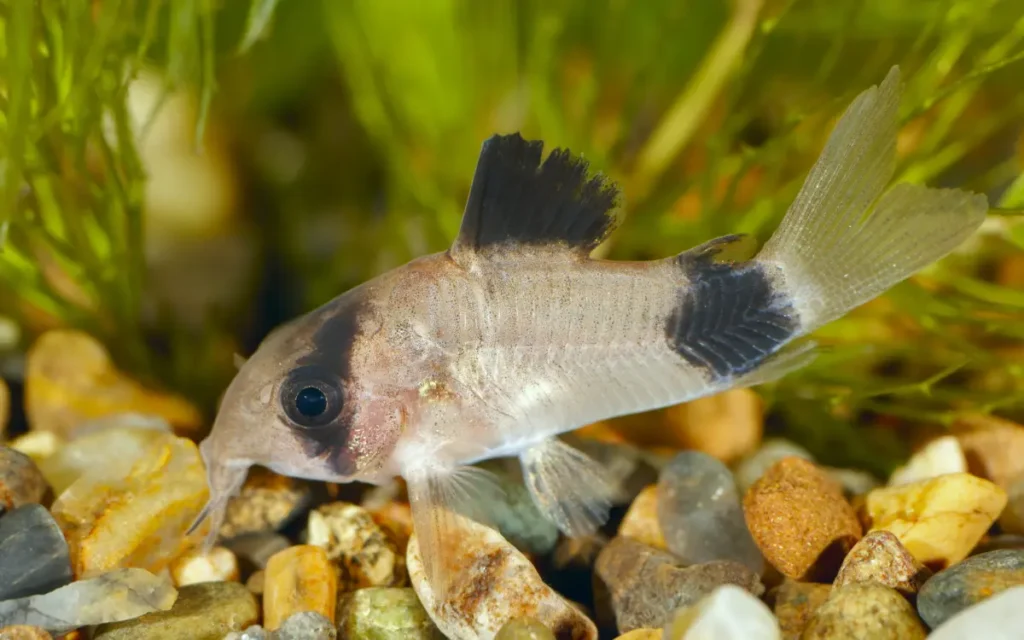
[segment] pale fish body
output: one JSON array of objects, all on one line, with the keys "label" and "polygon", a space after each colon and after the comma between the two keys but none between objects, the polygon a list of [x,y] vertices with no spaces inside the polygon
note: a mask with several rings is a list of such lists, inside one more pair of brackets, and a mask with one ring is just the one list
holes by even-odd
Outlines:
[{"label": "pale fish body", "polygon": [[775,235],[757,252],[746,237],[728,235],[668,258],[646,262],[595,261],[589,254],[614,229],[618,191],[599,177],[588,177],[586,163],[559,149],[541,163],[542,147],[517,135],[492,137],[483,147],[458,239],[447,252],[423,257],[356,287],[316,310],[274,331],[243,366],[227,390],[213,430],[201,446],[209,476],[215,532],[227,499],[237,491],[253,463],[286,475],[326,481],[383,483],[398,475],[407,481],[420,553],[437,594],[447,589],[446,541],[458,540],[457,519],[449,516],[495,496],[484,472],[467,465],[491,457],[519,456],[535,504],[569,535],[585,534],[605,521],[610,496],[599,466],[555,436],[601,419],[669,406],[728,389],[771,381],[808,362],[814,345],[799,338],[872,298],[953,250],[981,224],[988,209],[985,196],[904,184],[885,191],[894,171],[900,79],[895,66],[883,83],[862,93],[846,111]]}]

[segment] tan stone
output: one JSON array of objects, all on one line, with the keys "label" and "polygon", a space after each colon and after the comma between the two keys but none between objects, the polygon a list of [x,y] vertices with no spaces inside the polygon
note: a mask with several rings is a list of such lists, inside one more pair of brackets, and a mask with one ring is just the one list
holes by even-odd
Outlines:
[{"label": "tan stone", "polygon": [[180,556],[171,564],[170,569],[172,578],[178,587],[192,584],[215,581],[239,581],[240,573],[237,559],[234,553],[225,547],[215,546],[208,552],[204,552],[200,549],[193,549]]},{"label": "tan stone", "polygon": [[615,640],[662,640],[662,635],[663,631],[660,629],[652,629],[644,628],[642,629],[635,629],[617,637]]},{"label": "tan stone", "polygon": [[896,591],[876,582],[850,584],[835,590],[826,602],[818,608],[801,636],[801,640],[889,639],[896,640],[925,640],[927,632],[912,606]]},{"label": "tan stone", "polygon": [[397,545],[387,532],[375,522],[368,512],[357,505],[344,502],[334,502],[319,507],[308,514],[307,543],[322,547],[326,550],[330,559],[341,568],[339,589],[345,591],[369,587],[403,587],[407,582],[404,558],[398,551]]},{"label": "tan stone", "polygon": [[37,627],[26,625],[14,625],[0,628],[0,640],[52,640],[52,636],[44,629]]},{"label": "tan stone", "polygon": [[885,530],[893,533],[917,561],[934,570],[940,569],[960,561],[967,556],[996,519],[1007,503],[1007,493],[993,483],[966,473],[945,475],[905,485],[877,489],[866,496],[865,507],[871,531]]},{"label": "tan stone", "polygon": [[314,611],[323,615],[330,620],[334,620],[337,602],[338,573],[336,568],[323,548],[311,545],[297,545],[281,551],[271,557],[265,570],[263,599],[264,611],[264,627],[269,630],[275,630],[292,614],[303,611]]},{"label": "tan stone", "polygon": [[819,583],[800,582],[789,579],[785,579],[782,584],[772,592],[770,600],[774,600],[772,610],[779,622],[784,640],[795,640],[800,637],[812,617],[819,607],[828,599],[831,593],[831,585]]},{"label": "tan stone", "polygon": [[744,514],[751,533],[766,559],[784,575],[796,579],[831,580],[846,554],[862,535],[861,525],[854,510],[844,497],[841,486],[810,461],[795,456],[782,459],[770,468],[748,491],[744,499]]},{"label": "tan stone", "polygon": [[969,472],[975,475],[990,480],[1006,490],[1014,480],[1024,475],[1024,427],[1016,423],[990,416],[979,416],[963,420],[958,424],[957,437],[965,453]]},{"label": "tan stone", "polygon": [[857,543],[845,559],[834,582],[834,588],[839,588],[847,584],[866,582],[876,582],[897,590],[907,597],[913,597],[924,583],[933,573],[918,562],[903,546],[895,535],[888,531],[874,531],[869,533]]},{"label": "tan stone", "polygon": [[657,513],[657,485],[653,484],[644,488],[633,501],[623,519],[618,530],[618,535],[631,538],[648,545],[663,550],[668,549],[660,528]]},{"label": "tan stone", "polygon": [[734,389],[668,408],[666,412],[673,440],[666,443],[682,449],[691,449],[701,451],[729,463],[755,451],[761,443],[763,432],[763,407],[759,396],[751,389]]}]

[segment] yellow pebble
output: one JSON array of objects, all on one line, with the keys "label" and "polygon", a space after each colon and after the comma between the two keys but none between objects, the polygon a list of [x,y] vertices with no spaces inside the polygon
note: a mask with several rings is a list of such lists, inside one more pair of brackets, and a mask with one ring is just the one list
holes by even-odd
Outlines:
[{"label": "yellow pebble", "polygon": [[640,628],[642,629],[635,629],[617,637],[616,640],[662,640],[662,630],[660,629]]},{"label": "yellow pebble", "polygon": [[265,571],[263,600],[264,606],[264,627],[268,630],[275,630],[292,614],[305,611],[312,611],[320,613],[330,620],[334,620],[337,597],[338,575],[336,569],[323,548],[311,545],[297,545],[280,551],[270,558]]},{"label": "yellow pebble", "polygon": [[619,527],[618,534],[624,537],[628,537],[658,549],[667,550],[667,545],[660,528],[657,513],[657,485],[649,485],[640,492],[630,506]]},{"label": "yellow pebble", "polygon": [[238,562],[236,556],[229,549],[219,546],[215,546],[207,553],[194,549],[177,558],[170,567],[171,574],[176,586],[180,587],[192,584],[215,581],[238,581],[240,577]]},{"label": "yellow pebble", "polygon": [[943,568],[963,560],[970,552],[993,523],[1007,503],[1007,495],[1003,489],[993,483],[967,473],[952,473],[908,484],[874,490],[866,496],[865,508],[871,520],[871,531],[886,530],[892,532],[917,561],[931,568]]}]

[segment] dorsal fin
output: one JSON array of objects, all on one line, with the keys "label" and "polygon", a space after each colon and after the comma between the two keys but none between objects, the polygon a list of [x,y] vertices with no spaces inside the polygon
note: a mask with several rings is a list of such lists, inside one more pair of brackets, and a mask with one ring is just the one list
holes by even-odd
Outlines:
[{"label": "dorsal fin", "polygon": [[463,252],[478,252],[499,247],[514,250],[517,246],[558,247],[586,256],[613,231],[617,223],[615,212],[619,199],[619,189],[601,175],[588,176],[588,162],[564,149],[556,149],[541,163],[543,141],[526,141],[517,133],[507,135],[495,135],[484,142],[469,194],[459,235],[452,248],[453,255]]}]

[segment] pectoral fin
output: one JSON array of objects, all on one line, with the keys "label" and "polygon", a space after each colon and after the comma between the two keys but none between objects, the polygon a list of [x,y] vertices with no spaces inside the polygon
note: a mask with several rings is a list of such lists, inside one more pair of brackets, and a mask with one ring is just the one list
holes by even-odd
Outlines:
[{"label": "pectoral fin", "polygon": [[532,447],[521,454],[524,480],[537,507],[569,537],[575,537],[592,533],[606,521],[614,494],[613,489],[605,479],[605,473],[599,464],[581,452],[558,439],[550,439]]},{"label": "pectoral fin", "polygon": [[414,530],[423,567],[436,598],[443,600],[449,591],[451,578],[458,565],[461,541],[470,533],[462,523],[466,517],[486,525],[486,515],[481,507],[487,500],[504,500],[504,493],[493,474],[480,468],[467,466],[449,470],[425,469],[410,470],[405,476],[413,520]]}]

